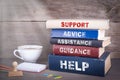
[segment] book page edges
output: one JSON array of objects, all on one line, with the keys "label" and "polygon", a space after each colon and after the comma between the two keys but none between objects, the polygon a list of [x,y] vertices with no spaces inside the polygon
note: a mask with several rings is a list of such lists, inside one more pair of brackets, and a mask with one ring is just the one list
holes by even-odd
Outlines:
[{"label": "book page edges", "polygon": [[99,53],[98,58],[100,58],[103,53],[104,53],[105,49],[106,48],[99,48],[99,52],[98,55]]},{"label": "book page edges", "polygon": [[105,66],[104,71],[104,75],[108,72],[111,67],[111,60],[110,55],[106,58],[105,63],[105,64],[104,68]]}]

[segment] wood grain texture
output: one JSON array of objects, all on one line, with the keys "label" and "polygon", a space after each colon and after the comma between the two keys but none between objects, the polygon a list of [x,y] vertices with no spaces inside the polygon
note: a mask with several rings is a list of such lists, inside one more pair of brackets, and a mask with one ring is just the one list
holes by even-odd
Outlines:
[{"label": "wood grain texture", "polygon": [[[17,46],[27,44],[34,44],[43,45],[43,52],[40,58],[40,61],[42,58],[47,59],[47,55],[51,52],[52,52],[51,44],[49,42],[50,36],[50,30],[47,30],[45,25],[45,21],[49,19],[75,19],[88,18],[101,19],[105,19],[109,18],[110,20],[110,29],[106,31],[106,35],[111,36],[111,45],[110,45],[105,49],[112,52],[111,57],[114,58],[120,58],[120,49],[119,51],[120,46],[118,45],[120,45],[119,40],[120,42],[120,33],[119,29],[120,21],[119,23],[120,17],[120,12],[119,7],[118,7],[120,2],[119,0],[115,0],[111,2],[110,0],[103,0],[105,1],[99,0],[28,0],[0,0],[0,57],[5,58],[15,58],[13,55],[13,50],[16,49]],[[108,9],[113,11],[109,13]],[[114,9],[112,8],[115,7]]]}]

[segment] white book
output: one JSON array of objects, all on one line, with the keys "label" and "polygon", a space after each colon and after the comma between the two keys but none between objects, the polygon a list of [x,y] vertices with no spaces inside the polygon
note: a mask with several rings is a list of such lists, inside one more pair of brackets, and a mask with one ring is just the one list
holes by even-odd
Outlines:
[{"label": "white book", "polygon": [[59,29],[57,28],[63,29],[61,28],[66,29],[106,29],[104,30],[109,29],[109,20],[107,19],[58,19],[54,20],[48,20],[46,23],[46,28],[50,29],[48,28],[56,29],[54,28]]}]

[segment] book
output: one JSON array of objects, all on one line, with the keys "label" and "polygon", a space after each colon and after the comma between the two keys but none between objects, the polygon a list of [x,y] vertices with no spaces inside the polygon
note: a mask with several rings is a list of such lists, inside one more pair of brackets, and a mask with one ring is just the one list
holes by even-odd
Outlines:
[{"label": "book", "polygon": [[109,52],[105,52],[99,59],[93,58],[76,57],[70,56],[61,56],[57,55],[49,54],[48,58],[49,68],[51,70],[66,72],[75,73],[81,74],[85,74],[97,76],[105,76],[108,72],[111,66],[110,52],[109,54]]},{"label": "book", "polygon": [[82,46],[95,47],[105,47],[109,45],[111,43],[110,38],[111,37],[107,37],[103,38],[103,40],[99,40],[87,39],[80,39],[66,38],[50,38],[50,43],[53,44],[66,45],[71,45],[78,46]]},{"label": "book", "polygon": [[78,56],[87,57],[96,58],[100,58],[100,56],[104,53],[105,49],[106,48],[99,48],[93,47],[79,46],[63,45],[57,45],[56,44],[52,45],[53,47],[52,46],[53,50],[53,54],[59,55],[70,56]]},{"label": "book", "polygon": [[58,38],[76,38],[89,39],[95,39],[102,40],[105,36],[105,30],[93,30],[79,29],[52,29],[51,32],[51,37]]},{"label": "book", "polygon": [[75,20],[71,19],[58,19],[56,20],[47,20],[46,25],[46,27],[47,29],[56,28],[71,29],[109,29],[109,20],[107,19],[73,19]]}]

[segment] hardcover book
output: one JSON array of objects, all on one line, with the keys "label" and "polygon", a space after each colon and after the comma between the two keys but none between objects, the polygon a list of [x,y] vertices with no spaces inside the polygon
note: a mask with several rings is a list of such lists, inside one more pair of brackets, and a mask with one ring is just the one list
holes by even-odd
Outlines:
[{"label": "hardcover book", "polygon": [[78,56],[87,57],[100,58],[100,56],[104,53],[105,49],[106,48],[99,48],[91,47],[81,46],[77,46],[63,45],[55,45],[54,43],[53,48],[53,54],[59,55],[70,56]]},{"label": "hardcover book", "polygon": [[105,36],[105,30],[93,30],[79,29],[52,29],[51,32],[51,37],[58,38],[76,38],[89,39],[95,39],[102,40]]},{"label": "hardcover book", "polygon": [[68,56],[61,56],[50,54],[49,55],[49,69],[52,70],[66,72],[76,73],[81,74],[85,74],[97,76],[105,76],[107,72],[108,72],[111,66],[111,61],[110,57],[109,52],[105,52],[99,59],[93,58],[76,57]]},{"label": "hardcover book", "polygon": [[73,19],[75,20],[69,19],[59,19],[57,20],[48,20],[46,23],[46,28],[56,28],[71,29],[108,29],[109,27],[109,20],[105,19]]},{"label": "hardcover book", "polygon": [[87,39],[80,39],[66,38],[52,38],[50,39],[50,43],[53,44],[65,45],[69,45],[82,46],[95,47],[105,47],[109,45],[111,43],[110,38],[111,37],[107,37],[103,38],[103,40],[99,40]]}]

